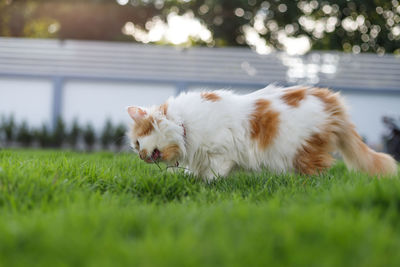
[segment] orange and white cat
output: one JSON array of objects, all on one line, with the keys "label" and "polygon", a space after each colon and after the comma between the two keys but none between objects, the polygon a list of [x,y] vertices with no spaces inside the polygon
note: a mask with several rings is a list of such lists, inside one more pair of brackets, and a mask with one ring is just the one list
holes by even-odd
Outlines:
[{"label": "orange and white cat", "polygon": [[349,119],[344,105],[339,94],[325,89],[309,87],[299,87],[283,88],[270,86],[246,95],[237,95],[230,91],[196,92],[183,93],[175,98],[170,98],[164,105],[147,108],[128,107],[128,112],[134,121],[130,135],[132,147],[145,162],[163,161],[170,164],[183,166],[195,175],[207,180],[227,176],[233,168],[237,166],[250,170],[259,170],[263,167],[275,172],[294,172],[302,174],[316,174],[330,167],[333,163],[332,152],[340,151],[348,168],[379,176],[397,174],[397,165],[395,160],[387,154],[375,152],[363,143]]}]

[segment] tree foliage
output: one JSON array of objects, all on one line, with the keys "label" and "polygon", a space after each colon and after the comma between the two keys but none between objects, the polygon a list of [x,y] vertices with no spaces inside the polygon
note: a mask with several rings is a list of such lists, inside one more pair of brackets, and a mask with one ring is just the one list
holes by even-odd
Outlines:
[{"label": "tree foliage", "polygon": [[[148,31],[154,18],[166,21],[169,13],[185,14],[190,13],[201,21],[211,32],[213,38],[209,46],[255,46],[248,38],[249,33],[262,39],[269,46],[283,50],[287,38],[307,37],[313,49],[324,50],[340,50],[357,52],[400,52],[400,6],[398,0],[306,0],[302,1],[286,0],[132,0],[61,0],[54,1],[38,0],[2,0],[0,4],[0,34],[6,36],[49,37],[70,39],[136,41],[131,36],[123,34],[121,30],[127,22],[132,22],[139,30]],[[205,44],[195,39],[191,44]]]}]

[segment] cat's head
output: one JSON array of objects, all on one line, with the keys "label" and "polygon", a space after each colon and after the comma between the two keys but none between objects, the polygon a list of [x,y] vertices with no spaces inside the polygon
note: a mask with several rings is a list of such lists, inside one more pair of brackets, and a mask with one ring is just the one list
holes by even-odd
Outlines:
[{"label": "cat's head", "polygon": [[163,161],[170,164],[174,164],[180,160],[185,154],[185,131],[183,126],[169,119],[167,115],[167,104],[156,106],[149,108],[144,108],[132,106],[127,108],[128,113],[133,120],[133,124],[129,136],[132,149],[138,154],[141,159],[148,163]]}]

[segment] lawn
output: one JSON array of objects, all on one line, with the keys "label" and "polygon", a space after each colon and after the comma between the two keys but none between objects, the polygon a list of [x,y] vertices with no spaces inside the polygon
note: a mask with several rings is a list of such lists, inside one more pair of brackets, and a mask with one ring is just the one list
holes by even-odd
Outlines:
[{"label": "lawn", "polygon": [[400,178],[380,180],[360,174],[348,172],[340,162],[326,174],[313,177],[239,172],[226,179],[207,184],[181,174],[166,173],[155,166],[144,164],[131,154],[94,153],[24,150],[0,150],[0,266],[202,266],[400,266]]}]

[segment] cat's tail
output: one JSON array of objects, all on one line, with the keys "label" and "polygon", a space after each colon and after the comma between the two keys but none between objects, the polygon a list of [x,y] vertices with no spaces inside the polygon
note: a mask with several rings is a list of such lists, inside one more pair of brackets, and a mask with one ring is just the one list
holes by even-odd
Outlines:
[{"label": "cat's tail", "polygon": [[332,142],[341,153],[348,168],[354,170],[360,171],[379,176],[393,176],[397,175],[397,163],[390,155],[383,153],[378,153],[367,146],[356,131],[354,126],[350,121],[344,100],[341,98],[339,93],[334,93],[326,89],[311,88],[310,93],[315,96],[320,98],[325,103],[325,109],[329,115],[327,127],[328,131],[327,138],[333,137]]},{"label": "cat's tail", "polygon": [[384,153],[379,153],[375,151],[370,148],[364,143],[359,135],[355,130],[355,128],[353,124],[347,121],[345,129],[344,128],[339,137],[339,141],[338,146],[341,153],[348,168],[354,170],[362,171],[368,173],[372,175],[385,176],[393,176],[397,175],[397,164],[395,160],[389,155]]}]

